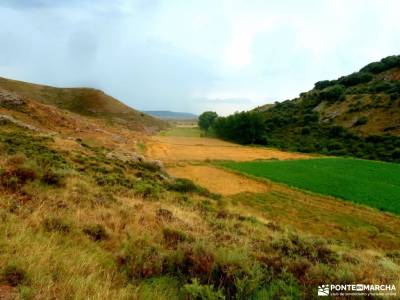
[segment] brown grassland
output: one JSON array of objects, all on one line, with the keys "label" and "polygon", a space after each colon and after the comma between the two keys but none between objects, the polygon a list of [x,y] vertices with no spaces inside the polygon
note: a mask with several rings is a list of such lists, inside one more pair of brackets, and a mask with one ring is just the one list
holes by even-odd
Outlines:
[{"label": "brown grassland", "polygon": [[[260,181],[217,168],[209,164],[209,160],[220,159],[238,160],[310,158],[306,155],[252,147],[243,147],[209,138],[191,137],[148,136],[142,131],[134,131],[121,124],[84,116],[27,98],[25,104],[15,107],[0,107],[0,115],[12,116],[18,123],[0,117],[0,299],[300,299],[316,299],[316,286],[327,282],[400,284],[400,220],[397,216],[323,196],[315,195],[270,182]],[[166,163],[166,169],[155,159],[160,159]],[[188,178],[174,178],[170,174]]]}]

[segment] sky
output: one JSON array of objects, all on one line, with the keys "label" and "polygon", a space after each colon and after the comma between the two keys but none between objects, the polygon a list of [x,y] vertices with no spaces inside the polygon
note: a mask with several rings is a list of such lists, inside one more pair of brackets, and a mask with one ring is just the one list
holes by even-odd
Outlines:
[{"label": "sky", "polygon": [[390,55],[400,54],[400,1],[394,0],[230,0],[0,0],[0,77],[8,78],[63,87],[91,87],[100,89],[132,107],[142,110],[167,110],[198,113],[208,110],[216,111],[222,115],[253,108],[259,105],[295,98],[302,92],[311,89],[316,81],[336,78],[356,71],[368,63]]}]

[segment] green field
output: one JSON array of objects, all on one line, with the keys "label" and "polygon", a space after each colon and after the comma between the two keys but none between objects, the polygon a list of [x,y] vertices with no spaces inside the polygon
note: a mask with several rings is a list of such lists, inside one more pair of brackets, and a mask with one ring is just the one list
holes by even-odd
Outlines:
[{"label": "green field", "polygon": [[394,213],[400,214],[400,164],[386,163],[374,161],[340,158],[321,158],[317,159],[285,161],[241,162],[225,162],[220,165],[253,176],[265,178],[294,187],[347,200]]},{"label": "green field", "polygon": [[197,127],[174,127],[170,129],[169,130],[163,131],[159,134],[162,136],[166,136],[185,137],[200,137],[202,133],[202,131]]}]

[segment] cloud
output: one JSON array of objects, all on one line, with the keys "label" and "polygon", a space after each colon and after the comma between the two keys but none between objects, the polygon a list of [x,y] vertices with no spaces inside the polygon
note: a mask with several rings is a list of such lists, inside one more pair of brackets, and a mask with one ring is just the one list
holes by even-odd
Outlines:
[{"label": "cloud", "polygon": [[141,109],[164,109],[199,113],[203,110],[215,110],[221,113],[227,113],[297,96],[301,92],[310,89],[317,80],[334,78],[355,71],[371,61],[400,52],[400,36],[392,33],[400,32],[400,24],[398,20],[399,2],[395,0],[279,1],[256,0],[252,1],[211,0],[193,1],[132,0],[100,1],[85,0],[55,1],[46,0],[14,1],[0,1],[0,16],[2,23],[0,30],[0,76],[59,86],[91,86],[102,89],[132,106]]}]

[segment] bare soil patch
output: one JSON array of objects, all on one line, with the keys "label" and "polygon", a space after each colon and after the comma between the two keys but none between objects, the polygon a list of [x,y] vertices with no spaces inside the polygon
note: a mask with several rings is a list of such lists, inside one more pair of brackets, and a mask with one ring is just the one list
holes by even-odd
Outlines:
[{"label": "bare soil patch", "polygon": [[18,296],[17,292],[15,288],[8,285],[4,285],[0,284],[0,300],[13,300],[18,299],[17,296]]}]

